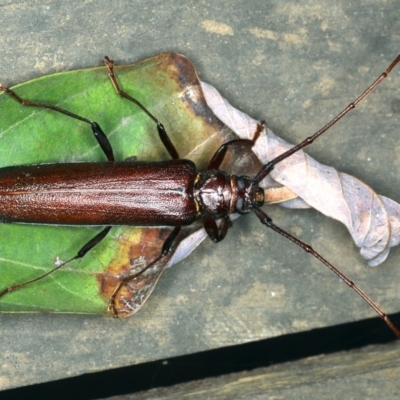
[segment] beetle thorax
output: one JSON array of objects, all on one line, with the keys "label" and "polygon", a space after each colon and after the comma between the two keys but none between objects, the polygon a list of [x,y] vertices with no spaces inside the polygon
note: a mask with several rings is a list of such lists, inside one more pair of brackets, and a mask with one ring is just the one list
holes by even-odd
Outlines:
[{"label": "beetle thorax", "polygon": [[259,187],[247,176],[242,176],[230,175],[223,171],[219,170],[211,170],[204,173],[198,173],[194,187],[194,197],[199,206],[201,215],[208,218],[218,219],[230,214],[236,213],[245,214],[249,212],[255,207],[260,207],[264,202],[264,191]]}]

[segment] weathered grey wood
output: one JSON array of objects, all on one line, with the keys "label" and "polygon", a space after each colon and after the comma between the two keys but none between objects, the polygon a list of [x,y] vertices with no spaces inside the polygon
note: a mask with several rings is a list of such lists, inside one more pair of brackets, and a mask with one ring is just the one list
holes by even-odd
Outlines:
[{"label": "weathered grey wood", "polygon": [[[309,0],[300,4],[269,0],[212,2],[208,1],[164,2],[158,0],[39,2],[33,8],[28,1],[3,1],[1,5],[0,41],[1,45],[0,81],[10,85],[57,71],[101,65],[105,53],[121,63],[131,63],[159,53],[174,50],[187,55],[193,60],[203,80],[213,84],[236,106],[256,118],[265,119],[272,130],[286,139],[297,142],[323,125],[370,83],[398,53],[400,25],[397,2]],[[0,315],[0,389],[10,388],[252,341],[373,316],[373,312],[349,289],[317,262],[283,239],[262,227],[253,215],[237,222],[225,241],[216,246],[208,241],[187,260],[166,273],[151,299],[139,314],[128,320],[121,321],[93,316],[57,315]],[[400,202],[399,112],[396,105],[399,100],[400,74],[398,69],[366,103],[312,147],[309,152],[319,160],[359,177],[383,194]],[[361,259],[342,226],[312,211],[288,211],[272,206],[269,211],[276,223],[307,241],[352,278],[388,312],[398,311],[400,286],[399,250],[394,250],[385,265],[371,270]]]},{"label": "weathered grey wood", "polygon": [[381,346],[370,346],[363,349],[318,356],[267,368],[262,368],[247,372],[234,374],[177,385],[166,388],[155,389],[130,395],[112,397],[108,400],[154,400],[183,399],[198,400],[211,399],[215,400],[236,399],[248,400],[275,399],[363,399],[394,399],[398,397],[399,385],[398,378],[400,371],[400,362],[399,358],[400,350],[399,343]]}]

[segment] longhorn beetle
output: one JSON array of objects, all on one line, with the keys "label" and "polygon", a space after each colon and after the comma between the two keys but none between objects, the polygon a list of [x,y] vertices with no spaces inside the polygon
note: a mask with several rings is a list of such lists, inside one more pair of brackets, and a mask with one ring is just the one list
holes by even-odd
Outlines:
[{"label": "longhorn beetle", "polygon": [[231,175],[219,169],[229,147],[240,145],[253,146],[263,128],[260,123],[252,139],[235,139],[222,144],[212,157],[205,172],[199,172],[192,161],[180,158],[163,125],[144,105],[121,89],[114,73],[114,62],[106,56],[105,61],[110,79],[118,95],[132,102],[155,122],[160,139],[171,157],[171,161],[140,162],[136,161],[115,162],[111,145],[98,123],[56,106],[22,99],[18,94],[1,84],[0,90],[22,105],[49,109],[89,124],[96,139],[107,158],[107,162],[65,163],[6,167],[0,169],[0,218],[2,222],[68,225],[94,225],[105,226],[103,230],[84,245],[75,256],[42,275],[35,278],[0,290],[0,297],[40,280],[74,260],[84,257],[87,252],[104,239],[114,225],[169,226],[174,227],[165,241],[158,257],[140,270],[121,276],[109,300],[109,312],[118,317],[117,297],[123,286],[146,271],[169,253],[176,241],[182,226],[192,224],[198,217],[202,218],[207,235],[216,243],[224,239],[231,224],[230,215],[234,213],[245,214],[253,211],[264,225],[296,244],[319,260],[361,296],[385,322],[399,339],[400,331],[380,308],[354,283],[310,246],[274,224],[271,219],[261,208],[264,203],[264,191],[259,185],[260,181],[270,173],[276,164],[309,145],[353,109],[383,81],[400,60],[400,54],[385,71],[357,98],[320,130],[300,143],[264,165],[254,177]]}]

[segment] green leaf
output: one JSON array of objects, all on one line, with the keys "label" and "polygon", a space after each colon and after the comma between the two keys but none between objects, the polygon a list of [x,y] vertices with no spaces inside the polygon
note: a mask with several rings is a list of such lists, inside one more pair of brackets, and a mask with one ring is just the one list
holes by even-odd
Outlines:
[{"label": "green leaf", "polygon": [[[80,260],[72,262],[60,270],[39,281],[21,288],[0,298],[0,312],[56,312],[106,314],[110,297],[117,281],[116,274],[126,271],[142,256],[147,264],[158,255],[169,229],[114,227],[105,239]],[[175,54],[164,54],[133,65],[116,67],[117,78],[122,88],[145,105],[164,125],[181,158],[191,158],[203,170],[214,152],[223,140],[218,134],[223,127],[208,108],[204,100],[195,69],[187,58]],[[117,161],[134,156],[141,160],[162,160],[170,157],[158,138],[155,123],[135,105],[117,95],[110,81],[105,67],[54,74],[24,83],[13,88],[21,98],[55,105],[99,123],[112,144]],[[87,124],[50,110],[36,107],[23,107],[4,93],[0,97],[0,167],[40,163],[91,162],[106,160]],[[56,261],[69,259],[102,228],[98,227],[43,226],[27,224],[0,224],[0,289],[32,279],[55,267]],[[166,258],[151,277],[151,286],[144,299],[150,295],[165,265]],[[136,310],[125,311],[126,317],[141,307],[143,301]]]}]

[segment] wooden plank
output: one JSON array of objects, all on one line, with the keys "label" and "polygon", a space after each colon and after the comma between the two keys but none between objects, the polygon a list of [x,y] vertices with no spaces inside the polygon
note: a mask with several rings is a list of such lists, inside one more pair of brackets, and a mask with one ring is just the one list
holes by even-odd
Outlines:
[{"label": "wooden plank", "polygon": [[[213,84],[236,106],[254,117],[266,119],[271,129],[288,140],[298,142],[321,126],[368,85],[398,53],[398,34],[400,27],[397,2],[393,0],[384,3],[310,0],[303,5],[261,0],[243,3],[239,1],[163,4],[149,1],[121,2],[113,8],[107,0],[93,2],[48,2],[32,7],[27,3],[13,2],[2,6],[0,81],[9,85],[57,71],[100,65],[104,53],[121,63],[129,63],[173,49],[188,55],[198,68],[202,79]],[[301,251],[262,227],[253,215],[237,222],[225,241],[217,246],[207,241],[186,261],[166,272],[150,301],[139,314],[128,320],[121,321],[93,316],[61,315],[0,315],[0,390],[186,354],[334,325],[373,316],[373,312],[335,277]],[[398,70],[367,102],[365,107],[355,112],[308,150],[317,159],[357,176],[386,196],[399,200],[400,159],[398,155],[399,114],[395,105],[398,100],[399,76]],[[311,244],[358,283],[387,312],[399,311],[400,270],[398,266],[399,250],[393,251],[384,266],[373,269],[367,267],[342,226],[313,211],[287,211],[274,206],[269,211],[275,222]],[[223,22],[233,31],[217,29]]]},{"label": "wooden plank", "polygon": [[371,346],[361,349],[318,356],[265,368],[187,383],[128,395],[109,398],[109,400],[151,400],[186,399],[195,400],[212,399],[219,400],[228,399],[232,400],[239,399],[296,399],[300,398],[315,399],[374,399],[378,398],[393,399],[398,397],[399,384],[398,378],[400,371],[400,344],[396,344]]}]

